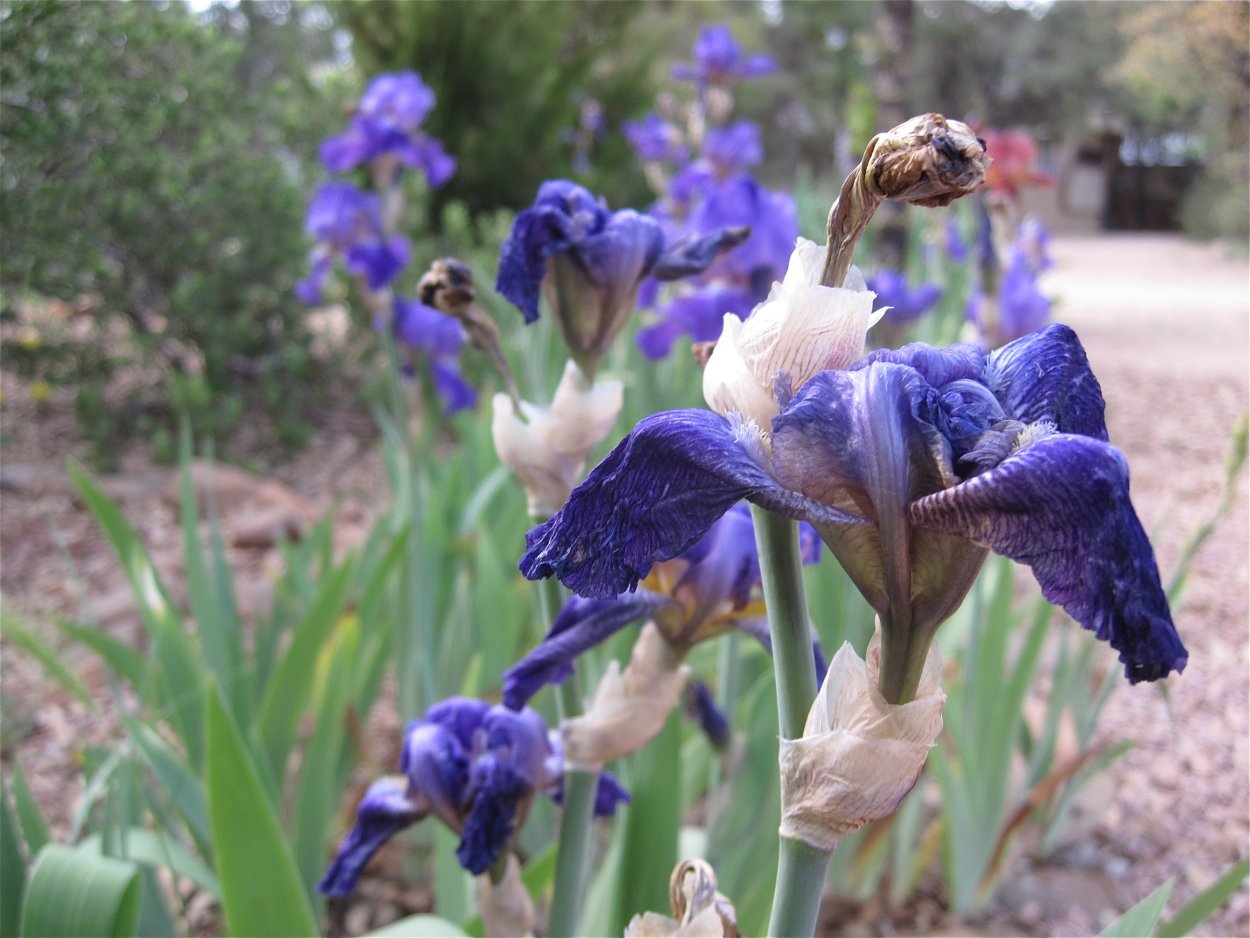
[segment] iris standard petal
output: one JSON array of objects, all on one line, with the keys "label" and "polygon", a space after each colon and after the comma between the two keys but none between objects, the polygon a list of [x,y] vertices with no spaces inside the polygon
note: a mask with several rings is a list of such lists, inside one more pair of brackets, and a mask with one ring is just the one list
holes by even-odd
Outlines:
[{"label": "iris standard petal", "polygon": [[472,748],[475,735],[490,708],[489,704],[477,699],[460,696],[453,696],[435,704],[428,709],[423,720],[410,724],[409,731],[419,723],[433,723],[448,729],[467,752]]},{"label": "iris standard petal", "polygon": [[918,526],[971,539],[1032,568],[1047,600],[1062,606],[1076,621],[1118,650],[1130,683],[1156,680],[1184,668],[1188,656],[1172,622],[1151,546],[1130,502],[1128,470],[1122,454],[1105,442],[1083,436],[1056,434],[1026,445],[993,469],[954,488],[922,498],[910,507],[909,518]]},{"label": "iris standard petal", "polygon": [[692,546],[735,502],[745,498],[788,518],[856,523],[862,520],[783,488],[763,467],[761,446],[754,454],[747,448],[752,425],[739,425],[711,411],[690,409],[665,412],[643,419],[570,496],[564,507],[547,522],[529,531],[519,569],[532,580],[554,575],[580,596],[607,597],[633,589],[655,562],[671,559]]},{"label": "iris standard petal", "polygon": [[958,344],[940,348],[918,342],[908,344],[896,349],[880,349],[869,353],[847,370],[855,371],[865,369],[874,363],[881,362],[906,365],[916,370],[933,388],[939,388],[953,381],[964,379],[980,379],[986,370],[986,356],[973,344]]},{"label": "iris standard petal", "polygon": [[942,416],[940,396],[912,366],[876,361],[858,371],[826,371],[811,379],[773,422],[773,463],[779,482],[812,498],[874,522],[867,526],[812,522],[861,592],[891,629],[930,628],[952,613],[968,590],[985,557],[985,550],[949,537],[910,529],[906,507],[916,499],[957,483],[949,441],[937,426]]},{"label": "iris standard petal", "polygon": [[660,608],[673,603],[673,599],[645,590],[605,599],[587,599],[575,596],[562,607],[548,634],[539,645],[503,673],[503,701],[509,708],[520,709],[543,685],[560,683],[572,673],[572,662],[579,655],[602,642],[631,623],[647,617]]},{"label": "iris standard petal", "polygon": [[606,207],[596,203],[590,193],[575,184],[557,180],[544,183],[540,188],[534,205],[518,214],[508,237],[502,246],[496,285],[496,290],[521,310],[528,324],[538,319],[538,303],[547,259],[568,249],[577,234],[592,232],[603,226],[607,213]]},{"label": "iris standard petal", "polygon": [[1004,346],[993,353],[987,359],[985,379],[1010,416],[1025,423],[1048,421],[1061,433],[1077,434],[1103,441],[1109,440],[1104,416],[1105,406],[1100,386],[1090,367],[1086,353],[1075,332],[1067,325],[1053,324]]},{"label": "iris standard petal", "polygon": [[474,763],[472,784],[475,792],[472,808],[465,822],[456,854],[462,867],[475,875],[485,872],[499,857],[516,829],[518,814],[525,799],[534,793],[532,784],[506,761],[487,754]]},{"label": "iris standard petal", "polygon": [[408,783],[404,777],[387,777],[373,783],[359,805],[356,823],[342,843],[337,854],[316,888],[319,892],[332,897],[344,897],[352,891],[365,865],[384,843],[401,830],[421,819],[423,813],[416,802],[408,797]]}]

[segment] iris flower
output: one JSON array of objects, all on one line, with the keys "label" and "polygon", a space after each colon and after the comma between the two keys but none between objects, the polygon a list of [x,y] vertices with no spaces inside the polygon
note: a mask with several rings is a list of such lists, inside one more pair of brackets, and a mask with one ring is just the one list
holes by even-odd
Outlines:
[{"label": "iris flower", "polygon": [[330,182],[319,187],[310,203],[306,214],[305,229],[319,243],[310,256],[311,265],[310,276],[296,285],[296,294],[304,303],[320,303],[324,282],[336,258],[342,257],[347,272],[363,278],[369,290],[378,290],[392,281],[409,262],[409,244],[403,236],[383,234],[379,198],[348,183]]},{"label": "iris flower", "polygon": [[636,303],[641,281],[649,275],[659,280],[676,280],[704,270],[722,252],[739,244],[748,235],[745,230],[720,228],[667,245],[660,225],[653,219],[629,209],[611,212],[605,203],[577,184],[562,179],[543,183],[533,206],[519,213],[501,252],[496,289],[519,308],[529,324],[537,319],[540,292],[545,296],[560,325],[571,358],[592,378],[596,363],[625,324]]},{"label": "iris flower", "polygon": [[320,153],[321,161],[328,171],[338,173],[388,157],[405,166],[423,171],[430,186],[439,187],[454,174],[456,160],[444,152],[441,142],[425,134],[419,129],[435,103],[435,95],[415,72],[379,74],[370,82],[355,111],[348,130],[323,142]]},{"label": "iris flower", "polygon": [[[503,702],[519,710],[544,684],[560,682],[572,674],[572,661],[583,652],[599,644],[633,622],[650,619],[679,659],[694,645],[735,628],[748,633],[770,648],[768,625],[761,591],[761,576],[751,517],[747,506],[740,504],[723,513],[695,542],[673,558],[654,565],[638,588],[605,598],[573,597],[564,605],[542,643],[504,673]],[[815,563],[819,558],[819,541],[814,530],[804,524],[802,530],[804,562]],[[818,648],[814,649],[815,659],[823,671]]]},{"label": "iris flower", "polygon": [[1019,244],[1010,250],[1008,266],[1001,272],[996,296],[988,297],[976,292],[969,299],[967,317],[979,328],[984,344],[992,347],[1020,338],[1044,326],[1051,316],[1051,301],[1041,291],[1033,264],[1027,251]]},{"label": "iris flower", "polygon": [[693,81],[703,85],[726,85],[738,80],[763,76],[774,72],[778,65],[773,57],[761,54],[746,56],[726,24],[717,24],[701,30],[693,46],[693,63],[676,63],[672,69],[672,78],[682,81]]},{"label": "iris flower", "polygon": [[650,112],[638,121],[627,121],[621,126],[627,141],[639,159],[645,162],[673,162],[684,165],[689,156],[679,129],[656,113]]},{"label": "iris flower", "polygon": [[766,434],[752,422],[703,410],[679,410],[652,415],[641,422],[572,494],[560,513],[530,531],[520,568],[531,579],[554,575],[580,596],[605,598],[635,588],[654,566],[691,548],[722,514],[743,497],[785,517],[810,521],[880,617],[884,653],[907,662],[906,674],[882,675],[886,699],[897,700],[915,685],[935,628],[960,605],[990,549],[1030,566],[1045,596],[1118,651],[1129,682],[1152,681],[1183,669],[1188,657],[1171,619],[1150,543],[1132,507],[1126,459],[1108,442],[1101,391],[1076,334],[1065,326],[1053,325],[987,355],[969,344],[940,349],[922,344],[871,353],[846,371],[823,371],[792,392],[788,375],[777,375],[778,413]]},{"label": "iris flower", "polygon": [[444,403],[445,412],[450,415],[460,410],[473,407],[477,400],[477,391],[464,378],[459,368],[458,357],[466,342],[466,334],[459,321],[414,299],[396,298],[393,305],[392,327],[397,343],[424,359],[428,365],[435,388]]},{"label": "iris flower", "polygon": [[[528,707],[519,711],[462,697],[453,697],[432,706],[423,719],[408,724],[400,760],[401,776],[385,777],[371,786],[359,806],[356,826],[349,832],[317,889],[334,898],[350,894],[368,860],[396,833],[432,814],[461,836],[456,856],[465,870],[478,875],[494,865],[523,823],[535,793],[559,795],[562,766],[543,719]],[[628,796],[608,774],[600,778],[596,801],[596,813],[608,815]]]}]

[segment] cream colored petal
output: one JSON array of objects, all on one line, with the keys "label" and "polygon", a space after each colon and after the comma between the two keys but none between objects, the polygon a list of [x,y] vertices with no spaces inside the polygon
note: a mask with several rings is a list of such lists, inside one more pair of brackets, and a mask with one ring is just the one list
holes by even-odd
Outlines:
[{"label": "cream colored petal", "polygon": [[621,409],[624,394],[620,382],[608,381],[590,384],[574,363],[569,361],[551,407],[541,408],[523,401],[524,420],[519,419],[508,396],[498,393],[493,400],[492,434],[499,457],[509,465],[527,492],[530,513],[538,517],[553,515],[563,504],[572,488],[580,481],[589,452],[608,435]]},{"label": "cream colored petal", "polygon": [[520,864],[515,855],[509,853],[505,873],[500,883],[492,883],[489,873],[478,876],[478,902],[484,931],[487,938],[515,938],[519,936],[530,936],[534,934],[535,915],[532,900],[521,878]]},{"label": "cream colored petal", "polygon": [[744,326],[743,321],[733,314],[725,314],[722,333],[706,365],[703,376],[703,393],[709,407],[722,415],[737,413],[754,422],[761,428],[769,428],[773,417],[780,413],[770,386],[763,386],[748,366],[739,349],[739,342]]},{"label": "cream colored petal", "polygon": [[605,763],[640,749],[656,735],[678,702],[689,672],[665,641],[656,626],[649,622],[642,629],[628,665],[622,673],[617,662],[612,662],[601,679],[590,706],[578,717],[562,722],[561,732],[566,768],[592,772],[599,772]]},{"label": "cream colored petal", "polygon": [[799,839],[820,850],[832,850],[842,838],[870,821],[891,815],[916,782],[931,747],[942,729],[942,708],[946,697],[941,688],[941,668],[935,647],[930,650],[916,699],[904,705],[889,705],[876,688],[880,656],[878,639],[874,637],[865,662],[845,643],[836,654],[809,714],[801,740],[781,740],[782,816],[781,835]]}]

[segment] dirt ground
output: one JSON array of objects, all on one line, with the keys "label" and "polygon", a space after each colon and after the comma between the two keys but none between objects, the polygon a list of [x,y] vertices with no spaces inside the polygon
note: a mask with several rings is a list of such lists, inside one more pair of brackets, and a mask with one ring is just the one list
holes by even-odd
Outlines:
[{"label": "dirt ground", "polygon": [[[1250,849],[1250,596],[1247,486],[1243,471],[1232,511],[1197,556],[1176,624],[1191,653],[1186,672],[1169,682],[1170,700],[1149,684],[1117,689],[1100,726],[1108,738],[1133,740],[1133,750],[1086,790],[1060,861],[1041,866],[1023,855],[1008,871],[998,899],[980,922],[944,921],[939,910],[917,916],[906,929],[951,934],[1090,934],[1170,877],[1177,879],[1167,911],[1174,911]],[[1215,248],[1164,235],[1058,236],[1051,247],[1056,266],[1043,279],[1044,290],[1058,299],[1056,318],[1077,328],[1106,395],[1111,439],[1129,457],[1134,504],[1154,542],[1165,581],[1188,535],[1213,512],[1221,496],[1230,432],[1250,402],[1250,265]],[[15,376],[2,371],[0,585],[6,609],[39,629],[53,614],[81,617],[86,603],[123,638],[136,636],[114,555],[63,481],[66,458],[81,454],[70,401],[54,396],[38,405]],[[5,645],[0,663],[3,722],[0,745],[6,776],[17,753],[43,807],[63,830],[81,791],[75,754],[84,744],[108,739],[116,727],[49,684],[29,657]],[[266,476],[281,487],[282,504],[297,516],[336,507],[344,528],[364,527],[388,490],[368,419],[347,412],[328,415],[307,451]],[[176,566],[179,536],[170,505],[157,495],[168,480],[136,451],[123,458],[122,471],[110,484],[161,565]],[[1250,896],[1244,889],[1203,927],[1203,935],[1250,935]],[[244,546],[229,554],[261,604],[272,557],[261,548]],[[837,930],[885,934],[905,927],[878,909],[848,909]],[[104,699],[104,678],[84,654],[66,647],[64,657]]]}]

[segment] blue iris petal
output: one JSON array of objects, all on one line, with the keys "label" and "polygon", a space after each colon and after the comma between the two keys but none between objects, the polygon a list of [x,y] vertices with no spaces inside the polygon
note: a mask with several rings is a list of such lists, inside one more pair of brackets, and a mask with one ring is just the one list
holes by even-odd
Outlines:
[{"label": "blue iris petal", "polygon": [[597,785],[593,812],[596,817],[610,817],[615,815],[618,806],[623,803],[628,803],[632,800],[630,794],[612,773],[604,771],[600,773]]},{"label": "blue iris petal", "polygon": [[1067,325],[1053,324],[1005,346],[989,355],[985,379],[1011,416],[1027,424],[1043,420],[1053,423],[1059,432],[1077,434],[1105,441],[1109,440],[1104,417],[1105,406],[1100,386],[1090,367],[1087,356],[1075,332]]},{"label": "blue iris petal", "polygon": [[572,673],[572,661],[583,652],[599,644],[629,624],[651,615],[656,610],[673,602],[670,598],[643,590],[607,599],[588,599],[573,597],[562,607],[548,634],[538,646],[503,673],[503,701],[509,707],[519,710],[543,685],[560,683]]},{"label": "blue iris petal", "polygon": [[554,575],[580,596],[608,597],[634,588],[656,562],[673,558],[692,546],[735,503],[744,497],[788,518],[856,523],[862,520],[784,488],[765,471],[739,439],[739,429],[724,416],[703,410],[677,410],[645,418],[571,494],[565,506],[547,522],[529,531],[520,569],[530,580]]},{"label": "blue iris petal", "polygon": [[1031,567],[1048,601],[1061,605],[1079,623],[1118,650],[1129,682],[1152,681],[1184,668],[1188,656],[1173,625],[1149,541],[1130,503],[1127,465],[1118,450],[1096,438],[1059,434],[1028,444],[993,469],[957,487],[921,499],[909,510],[912,522],[927,529],[968,538]]},{"label": "blue iris petal", "polygon": [[939,348],[923,343],[912,343],[897,349],[880,349],[870,353],[850,367],[851,371],[862,370],[877,362],[906,365],[916,370],[933,388],[939,388],[951,382],[962,379],[980,379],[986,370],[986,356],[973,344],[960,344]]},{"label": "blue iris petal", "polygon": [[728,718],[717,704],[707,683],[698,679],[691,681],[687,691],[690,708],[695,718],[713,746],[719,749],[723,747],[729,738],[731,728]]},{"label": "blue iris petal", "polygon": [[383,844],[401,830],[421,819],[423,813],[415,802],[408,797],[406,780],[402,778],[385,778],[373,783],[359,805],[356,824],[343,841],[335,858],[317,886],[318,891],[332,897],[344,897],[352,891],[365,865]]},{"label": "blue iris petal", "polygon": [[421,722],[437,724],[449,730],[466,751],[472,748],[475,735],[490,708],[489,704],[477,699],[460,696],[455,696],[436,703],[428,709],[425,716]]},{"label": "blue iris petal", "polygon": [[657,280],[668,281],[681,279],[700,273],[710,266],[717,256],[742,244],[752,234],[749,225],[718,228],[701,236],[687,235],[665,247],[655,263],[651,273]]},{"label": "blue iris petal", "polygon": [[463,868],[476,875],[485,872],[500,856],[516,828],[518,813],[524,801],[534,791],[529,781],[505,761],[487,754],[474,763],[472,784],[476,791],[471,812],[466,820],[456,852],[457,858]]}]

